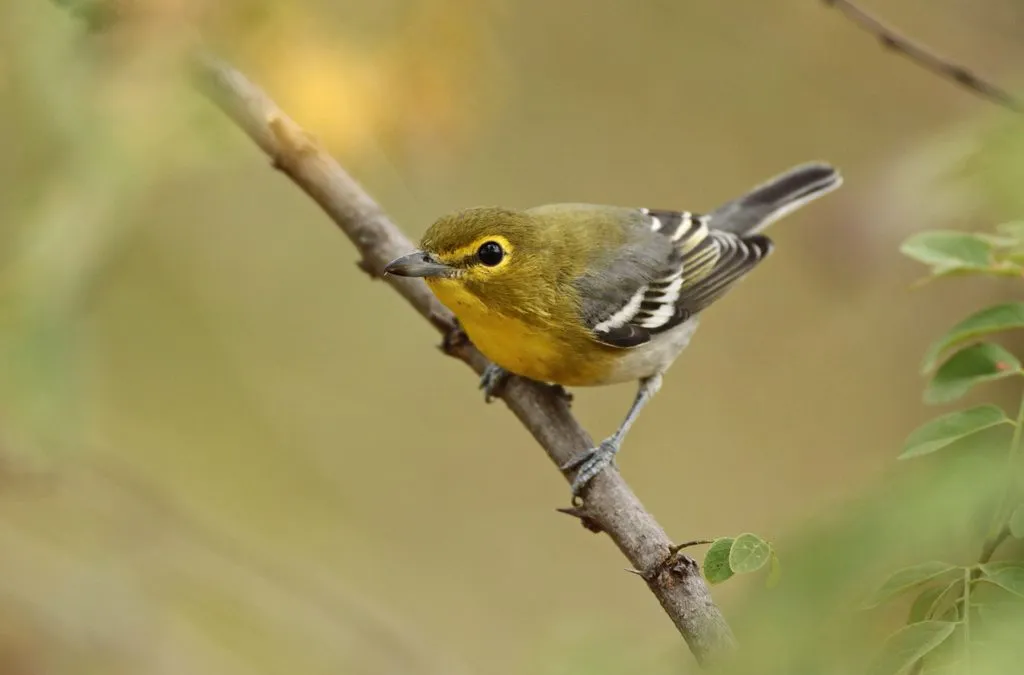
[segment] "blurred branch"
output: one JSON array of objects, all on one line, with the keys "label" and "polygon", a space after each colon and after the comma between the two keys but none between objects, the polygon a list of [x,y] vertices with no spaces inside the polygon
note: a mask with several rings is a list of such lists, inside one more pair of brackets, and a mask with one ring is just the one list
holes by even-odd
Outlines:
[{"label": "blurred branch", "polygon": [[837,9],[850,20],[864,30],[874,35],[884,47],[904,56],[913,62],[945,79],[949,80],[987,100],[1017,113],[1024,113],[1024,102],[1010,94],[1004,89],[976,75],[968,69],[936,53],[925,46],[908,38],[895,29],[887,25],[849,0],[822,0],[826,5]]},{"label": "blurred branch", "polygon": [[[197,51],[193,59],[199,89],[247,134],[295,184],[317,202],[362,254],[361,267],[373,277],[381,278],[385,264],[415,247],[346,171],[262,91],[237,70],[213,56]],[[614,468],[608,468],[592,481],[585,503],[572,509],[572,513],[593,529],[606,532],[645,581],[702,666],[720,661],[736,649],[735,637],[713,600],[696,561],[674,551],[672,541]],[[558,467],[594,444],[572,415],[565,400],[550,387],[514,378],[506,385],[502,399]],[[389,276],[384,279],[445,337],[445,351],[481,373],[488,362],[466,339],[451,339],[459,333],[453,317],[420,280]],[[105,26],[116,13],[102,10],[103,0],[56,0],[87,20],[93,15],[100,16]]]}]

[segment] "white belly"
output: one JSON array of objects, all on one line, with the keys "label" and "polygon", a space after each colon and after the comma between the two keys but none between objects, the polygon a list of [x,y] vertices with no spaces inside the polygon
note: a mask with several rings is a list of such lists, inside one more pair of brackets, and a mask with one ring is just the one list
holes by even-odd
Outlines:
[{"label": "white belly", "polygon": [[677,326],[652,338],[650,342],[635,348],[623,350],[609,374],[601,384],[612,384],[636,380],[665,372],[680,353],[686,348],[700,321],[697,315]]}]

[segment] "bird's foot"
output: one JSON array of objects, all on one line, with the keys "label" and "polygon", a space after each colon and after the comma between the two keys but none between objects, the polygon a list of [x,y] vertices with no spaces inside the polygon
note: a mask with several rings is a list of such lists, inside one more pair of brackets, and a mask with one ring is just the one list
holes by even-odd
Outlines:
[{"label": "bird's foot", "polygon": [[572,393],[570,392],[561,385],[555,384],[551,384],[550,386],[554,394],[563,400],[569,408],[570,408],[574,398]]},{"label": "bird's foot", "polygon": [[443,353],[450,356],[455,355],[456,350],[461,347],[470,342],[468,337],[457,318],[451,318],[451,324],[445,332],[443,336],[440,348]]},{"label": "bird's foot", "polygon": [[499,396],[502,388],[511,374],[497,365],[489,363],[481,376],[479,387],[484,393],[485,402],[490,403],[495,397]]},{"label": "bird's foot", "polygon": [[577,473],[573,480],[571,488],[574,501],[578,498],[586,485],[598,474],[614,462],[614,457],[618,453],[620,442],[613,436],[601,442],[599,446],[581,453],[560,467],[564,471],[579,467]]}]

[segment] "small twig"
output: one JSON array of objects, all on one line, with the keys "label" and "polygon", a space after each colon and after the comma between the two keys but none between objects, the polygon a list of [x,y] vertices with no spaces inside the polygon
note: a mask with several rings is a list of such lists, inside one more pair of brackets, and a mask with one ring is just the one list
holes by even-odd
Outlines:
[{"label": "small twig", "polygon": [[1006,90],[975,74],[968,69],[936,53],[920,43],[912,40],[884,23],[849,0],[822,0],[826,5],[837,9],[850,20],[864,30],[874,35],[884,47],[904,56],[920,66],[962,87],[987,100],[1017,113],[1024,113],[1024,102],[1010,94]]},{"label": "small twig", "polygon": [[669,550],[671,555],[675,555],[680,551],[694,546],[703,545],[708,545],[714,543],[712,540],[700,539],[702,540],[694,540],[671,546]]}]

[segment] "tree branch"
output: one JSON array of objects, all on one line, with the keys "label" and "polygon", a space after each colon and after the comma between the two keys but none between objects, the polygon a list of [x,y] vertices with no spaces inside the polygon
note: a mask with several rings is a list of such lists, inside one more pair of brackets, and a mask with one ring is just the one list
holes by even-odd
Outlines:
[{"label": "tree branch", "polygon": [[978,76],[965,67],[939,55],[925,46],[908,38],[895,29],[887,25],[849,0],[823,0],[825,5],[838,9],[844,16],[864,30],[874,35],[884,47],[904,56],[920,66],[958,85],[991,102],[1017,113],[1024,113],[1024,102],[1010,94],[1004,89]]},{"label": "tree branch", "polygon": [[[262,91],[237,70],[213,56],[197,51],[192,60],[199,89],[254,141],[271,158],[273,164],[319,205],[362,254],[361,268],[374,277],[382,277],[384,265],[415,247],[346,171]],[[606,532],[641,576],[682,635],[698,662],[708,667],[732,653],[736,646],[734,635],[713,600],[696,562],[673,550],[673,543],[652,515],[648,512],[613,466],[592,480],[584,502],[570,511],[591,529]],[[571,414],[566,401],[554,388],[511,377],[501,398],[558,467],[594,444]],[[451,313],[439,303],[421,280],[389,276],[384,278],[413,308],[445,336],[446,352],[481,373],[487,361],[466,339],[452,339],[459,331]],[[104,0],[81,0],[76,9],[72,0],[56,0],[87,20],[94,13],[108,23],[116,13],[96,11]]]}]

